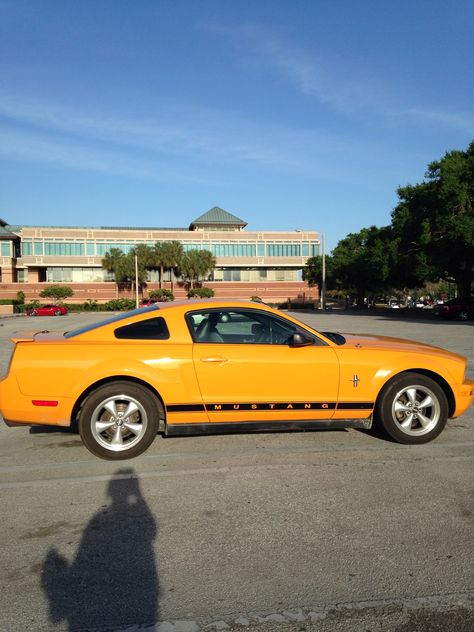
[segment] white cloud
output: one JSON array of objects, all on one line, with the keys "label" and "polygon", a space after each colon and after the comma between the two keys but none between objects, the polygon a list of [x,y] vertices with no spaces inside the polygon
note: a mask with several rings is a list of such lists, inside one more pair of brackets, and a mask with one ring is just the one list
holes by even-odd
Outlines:
[{"label": "white cloud", "polygon": [[[233,40],[240,55],[242,50],[246,51],[251,50],[253,65],[258,57],[261,63],[271,67],[303,94],[310,97],[340,113],[350,117],[372,119],[374,115],[391,123],[425,124],[430,126],[439,125],[472,134],[474,130],[474,116],[473,112],[439,109],[423,104],[407,105],[407,101],[416,101],[417,97],[403,92],[385,76],[380,79],[370,75],[352,60],[324,53],[316,48],[310,51],[293,44],[266,29],[256,25],[248,25],[231,28],[207,24],[203,27]],[[245,39],[245,47],[241,44]]]}]

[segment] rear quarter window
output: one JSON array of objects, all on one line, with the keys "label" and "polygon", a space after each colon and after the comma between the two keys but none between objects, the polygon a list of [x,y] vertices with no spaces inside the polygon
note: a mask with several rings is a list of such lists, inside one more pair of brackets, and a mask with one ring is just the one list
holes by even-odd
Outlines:
[{"label": "rear quarter window", "polygon": [[132,323],[115,329],[114,334],[117,339],[136,340],[166,340],[170,337],[166,322],[162,316],[153,318]]}]

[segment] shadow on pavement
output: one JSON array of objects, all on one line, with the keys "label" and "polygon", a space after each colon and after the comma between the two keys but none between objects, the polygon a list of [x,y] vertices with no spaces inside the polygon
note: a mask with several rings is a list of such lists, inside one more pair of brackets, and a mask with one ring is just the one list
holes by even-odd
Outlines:
[{"label": "shadow on pavement", "polygon": [[49,618],[52,623],[67,622],[69,631],[100,628],[114,629],[132,625],[148,624],[147,631],[155,630],[154,624],[159,618],[158,606],[159,586],[153,543],[157,535],[156,522],[141,492],[138,478],[133,469],[122,469],[115,473],[108,484],[107,495],[110,501],[95,513],[85,528],[74,559],[70,562],[55,548],[50,549],[44,561],[41,578],[41,585],[49,604]]}]

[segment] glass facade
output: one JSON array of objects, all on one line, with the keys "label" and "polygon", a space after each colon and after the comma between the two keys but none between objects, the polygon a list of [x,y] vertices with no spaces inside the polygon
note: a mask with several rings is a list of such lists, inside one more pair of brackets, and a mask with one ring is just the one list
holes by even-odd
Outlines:
[{"label": "glass facade", "polygon": [[[262,241],[224,240],[214,241],[182,240],[183,248],[185,252],[192,250],[210,250],[215,257],[231,258],[280,257],[304,257],[315,256],[319,254],[319,244],[314,241]],[[118,249],[127,254],[139,243],[145,243],[150,246],[155,242],[142,240],[132,241],[86,240],[69,240],[23,239],[21,245],[21,256],[53,256],[64,257],[73,256],[102,257],[113,248]],[[2,242],[2,254],[7,247],[10,242]]]},{"label": "glass facade", "polygon": [[212,281],[235,282],[254,282],[277,281],[283,281],[290,282],[299,281],[301,277],[300,271],[295,269],[284,269],[262,268],[249,269],[247,268],[215,268]]},{"label": "glass facade", "polygon": [[100,268],[62,267],[48,267],[46,270],[46,282],[54,283],[65,282],[87,283],[92,282],[100,282],[113,281],[114,275]]},{"label": "glass facade", "polygon": [[[15,277],[19,283],[33,282],[62,283],[96,283],[114,280],[112,275],[101,268],[101,259],[113,249],[118,249],[127,255],[138,243],[152,247],[157,243],[166,243],[167,239],[151,240],[152,229],[137,229],[137,233],[113,232],[110,228],[101,232],[95,229],[81,228],[81,232],[49,229],[47,236],[30,226],[30,231],[15,244],[6,240],[1,242],[0,251],[3,257],[48,258],[20,262],[25,268],[16,270]],[[259,283],[272,282],[290,282],[301,281],[305,258],[319,255],[319,242],[315,239],[316,233],[302,233],[290,231],[286,233],[266,233],[229,230],[222,234],[223,228],[219,228],[220,235],[207,228],[202,232],[177,229],[174,238],[180,241],[185,252],[193,250],[210,250],[217,261],[217,266],[208,280],[223,282]],[[159,270],[151,269],[148,273],[148,282],[156,283],[160,280]],[[163,281],[171,281],[171,271],[165,270]],[[278,239],[280,234],[289,239]]]}]

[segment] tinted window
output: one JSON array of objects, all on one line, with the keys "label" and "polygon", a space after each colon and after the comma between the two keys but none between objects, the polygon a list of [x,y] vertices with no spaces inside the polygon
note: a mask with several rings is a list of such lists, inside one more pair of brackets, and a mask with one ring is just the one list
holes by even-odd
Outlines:
[{"label": "tinted window", "polygon": [[116,338],[120,339],[139,340],[164,340],[169,339],[169,332],[164,318],[160,317],[156,317],[138,322],[132,323],[116,329],[114,332]]},{"label": "tinted window", "polygon": [[112,323],[117,322],[121,320],[127,319],[135,315],[145,313],[148,311],[154,311],[159,309],[158,305],[153,305],[118,314],[110,318],[97,323],[93,323],[77,329],[65,333],[63,337],[68,338],[74,337],[93,330]]},{"label": "tinted window", "polygon": [[[262,311],[254,310],[207,310],[200,312],[194,312],[187,315],[187,319],[194,341],[204,343],[254,344],[288,345],[293,334],[302,330],[295,324]],[[318,339],[314,342],[321,344]],[[304,332],[307,337],[308,332]]]}]

